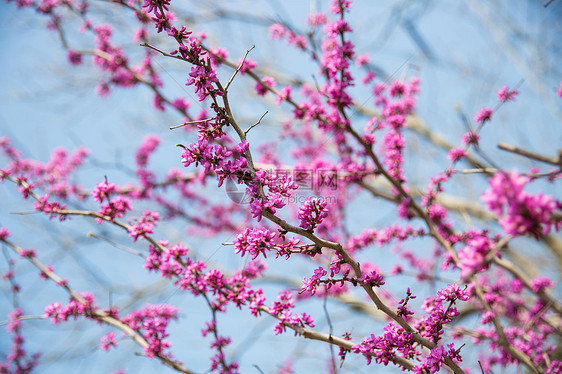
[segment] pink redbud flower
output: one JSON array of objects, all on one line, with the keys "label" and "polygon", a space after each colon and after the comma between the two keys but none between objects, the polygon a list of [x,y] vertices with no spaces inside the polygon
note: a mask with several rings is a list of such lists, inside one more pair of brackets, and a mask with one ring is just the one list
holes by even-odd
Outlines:
[{"label": "pink redbud flower", "polygon": [[475,115],[474,120],[475,122],[484,124],[485,122],[490,120],[493,113],[493,110],[488,108],[483,108]]},{"label": "pink redbud flower", "polygon": [[316,197],[311,197],[301,205],[299,212],[298,217],[301,220],[300,227],[310,231],[314,230],[316,226],[320,224],[328,214],[327,201]]},{"label": "pink redbud flower", "polygon": [[502,102],[505,102],[509,100],[513,100],[515,96],[519,94],[519,92],[515,89],[514,88],[511,92],[507,86],[504,86],[497,92],[498,100]]}]

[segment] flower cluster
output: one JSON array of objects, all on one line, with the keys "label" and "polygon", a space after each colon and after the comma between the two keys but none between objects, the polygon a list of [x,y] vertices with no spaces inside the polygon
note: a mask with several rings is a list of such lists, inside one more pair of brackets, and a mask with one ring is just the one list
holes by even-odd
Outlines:
[{"label": "flower cluster", "polygon": [[166,304],[149,305],[140,310],[132,312],[123,318],[123,322],[127,323],[131,328],[141,333],[148,343],[148,346],[143,348],[146,355],[150,358],[157,356],[170,358],[173,356],[168,351],[172,344],[171,342],[165,340],[169,335],[166,330],[168,325],[171,320],[176,320],[179,311],[176,307]]},{"label": "flower cluster", "polygon": [[100,347],[102,350],[107,351],[112,347],[116,347],[117,346],[117,342],[115,339],[115,334],[114,332],[110,332],[105,335],[101,337],[100,342],[101,340]]},{"label": "flower cluster", "polygon": [[482,199],[487,204],[489,209],[500,217],[499,222],[506,233],[516,236],[523,235],[531,235],[538,239],[541,235],[549,233],[555,222],[551,217],[557,206],[561,206],[561,203],[556,201],[552,196],[541,193],[533,194],[524,191],[524,187],[530,182],[529,178],[522,176],[517,172],[508,173],[500,172],[489,180],[489,189],[483,194]]},{"label": "flower cluster", "polygon": [[457,361],[462,361],[461,357],[458,350],[455,350],[453,343],[447,345],[448,350],[443,346],[440,345],[432,349],[429,354],[424,357],[424,361],[419,365],[416,365],[413,369],[414,373],[419,374],[426,373],[428,372],[433,374],[438,372],[444,364],[446,356]]},{"label": "flower cluster", "polygon": [[60,221],[64,221],[67,217],[67,216],[63,214],[59,214],[61,210],[66,209],[67,205],[65,204],[61,204],[55,201],[53,202],[48,202],[48,196],[41,196],[38,201],[34,202],[33,206],[37,211],[41,211],[45,214],[49,215],[50,219],[54,218],[58,215]]},{"label": "flower cluster", "polygon": [[147,135],[143,141],[140,147],[137,149],[136,156],[137,171],[136,172],[145,190],[151,186],[154,182],[156,178],[153,172],[150,171],[146,168],[148,164],[149,159],[151,155],[156,149],[159,145],[160,141],[159,137],[155,135]]},{"label": "flower cluster", "polygon": [[[273,305],[269,309],[269,313],[276,315],[279,319],[281,321],[274,326],[274,331],[276,335],[280,334],[286,331],[287,326],[300,327],[306,327],[304,326],[315,327],[314,322],[311,316],[305,313],[301,314],[293,314],[291,309],[294,308],[294,300],[291,291],[285,291],[278,294],[278,300],[273,302]],[[296,331],[294,335],[298,335]]]},{"label": "flower cluster", "polygon": [[405,358],[412,358],[416,357],[420,354],[413,346],[413,338],[412,334],[405,331],[401,326],[397,326],[393,320],[386,325],[382,336],[376,336],[373,334],[363,339],[362,343],[354,345],[351,350],[355,353],[362,354],[367,360],[367,364],[371,363],[373,357],[375,358],[375,362],[379,364],[387,365],[392,362],[398,353]]},{"label": "flower cluster", "polygon": [[20,192],[26,196],[35,188],[42,188],[45,194],[62,199],[66,199],[72,195],[78,196],[80,198],[84,197],[83,189],[78,184],[70,182],[70,176],[76,169],[82,165],[89,152],[84,148],[79,148],[70,155],[65,149],[60,148],[56,149],[52,152],[50,160],[45,163],[32,160],[24,159],[19,151],[10,144],[10,140],[6,137],[0,137],[0,150],[7,158],[10,162],[4,169],[0,170],[0,181],[9,176],[22,181]]},{"label": "flower cluster", "polygon": [[[246,190],[246,194],[251,197],[250,206],[250,210],[253,216],[258,218],[260,222],[264,210],[275,214],[277,210],[283,208],[286,204],[286,200],[291,196],[292,190],[296,190],[298,186],[293,180],[292,176],[279,173],[269,172],[260,168],[255,174],[254,181],[250,183]],[[260,194],[260,188],[264,190],[264,194]]]},{"label": "flower cluster", "polygon": [[275,79],[271,77],[267,76],[266,76],[261,79],[261,82],[256,83],[255,88],[256,91],[259,96],[263,96],[267,93],[269,88],[274,88],[276,85]]},{"label": "flower cluster", "polygon": [[148,234],[154,233],[152,232],[156,222],[160,220],[159,214],[148,210],[144,210],[140,219],[133,219],[134,223],[132,223],[128,230],[129,234],[133,239],[135,241],[137,241],[139,237],[144,238]]},{"label": "flower cluster", "polygon": [[[279,23],[275,23],[269,26],[269,36],[271,39],[280,40],[286,37],[289,44],[294,46],[299,49],[306,50],[307,46],[307,40],[305,36],[297,34],[291,30],[287,29],[286,27]],[[317,18],[319,23],[323,20],[321,18]]]},{"label": "flower cluster", "polygon": [[300,293],[307,292],[311,293],[309,294],[313,296],[316,292],[316,288],[320,285],[321,281],[321,278],[327,275],[327,271],[322,267],[318,267],[314,272],[313,276],[308,279],[305,278],[303,281],[303,284],[301,288]]},{"label": "flower cluster", "polygon": [[488,121],[490,121],[493,113],[493,110],[489,108],[484,107],[474,116],[474,120],[476,123],[483,124]]},{"label": "flower cluster", "polygon": [[191,144],[189,148],[185,148],[182,154],[182,162],[186,168],[195,162],[196,165],[200,164],[205,168],[205,172],[213,171],[217,174],[217,178],[219,182],[219,187],[223,183],[225,179],[231,176],[240,177],[246,173],[247,162],[244,156],[249,144],[245,140],[230,149],[218,144],[213,146],[208,143],[213,139],[208,133],[201,135],[201,133],[197,144]]},{"label": "flower cluster", "polygon": [[439,342],[444,331],[443,326],[453,320],[459,313],[454,305],[456,304],[457,300],[466,301],[470,300],[470,292],[459,288],[457,284],[449,284],[446,288],[439,291],[436,297],[429,297],[424,300],[422,307],[429,315],[418,320],[414,324],[420,335],[435,343]]},{"label": "flower cluster", "polygon": [[234,361],[229,364],[226,362],[226,358],[224,352],[224,348],[231,343],[231,339],[229,337],[225,337],[218,335],[216,320],[212,320],[211,322],[207,322],[205,328],[201,331],[203,338],[209,335],[213,336],[213,340],[209,348],[216,350],[216,354],[211,357],[211,364],[210,371],[220,371],[221,373],[234,374],[238,373],[238,363]]},{"label": "flower cluster", "polygon": [[13,334],[12,345],[9,352],[6,356],[6,362],[0,362],[0,373],[30,373],[39,363],[40,353],[35,353],[29,357],[24,347],[25,340],[22,334],[22,324],[20,319],[23,315],[23,311],[19,308],[16,308],[9,313],[8,318],[8,322],[6,326],[6,333]]},{"label": "flower cluster", "polygon": [[[102,205],[100,208],[99,213],[107,219],[112,220],[123,217],[126,213],[128,211],[132,210],[131,200],[126,197],[120,195],[111,199],[108,204]],[[98,218],[96,222],[101,223],[103,220]]]},{"label": "flower cluster", "polygon": [[497,93],[498,99],[499,101],[504,102],[511,100],[514,100],[515,96],[519,94],[519,93],[516,88],[510,91],[508,87],[506,86],[505,86],[500,89],[499,89]]},{"label": "flower cluster", "polygon": [[87,318],[92,318],[93,313],[97,311],[98,307],[94,306],[95,299],[91,293],[82,293],[79,300],[70,297],[69,303],[64,306],[59,302],[56,302],[46,306],[44,312],[45,310],[44,318],[51,318],[51,324],[58,324],[62,322],[66,322],[70,317],[74,317],[75,319],[80,316],[83,316]]},{"label": "flower cluster", "polygon": [[370,287],[379,287],[385,284],[384,278],[383,277],[380,273],[375,270],[368,272],[363,272],[359,278],[358,279],[359,282],[366,285]]},{"label": "flower cluster", "polygon": [[327,95],[329,105],[336,109],[348,107],[353,104],[353,100],[346,89],[353,84],[353,78],[349,71],[350,61],[352,61],[354,56],[354,45],[349,41],[344,40],[344,35],[352,31],[348,23],[342,19],[331,23],[327,23],[324,27],[324,30],[327,35],[323,40],[321,45],[323,53],[321,61],[323,72],[327,74],[329,80],[322,88],[323,93]]},{"label": "flower cluster", "polygon": [[322,223],[323,220],[328,216],[327,201],[316,197],[311,197],[304,202],[301,206],[299,210],[298,217],[300,220],[300,227],[313,232],[315,228]]},{"label": "flower cluster", "polygon": [[262,229],[254,229],[246,228],[242,233],[238,234],[234,240],[235,253],[240,253],[243,257],[248,251],[252,257],[253,261],[261,254],[265,257],[267,257],[266,252],[270,250],[275,244],[276,234],[264,228]]},{"label": "flower cluster", "polygon": [[408,225],[403,228],[397,225],[389,225],[389,226],[379,230],[375,229],[367,229],[358,235],[351,238],[346,245],[346,249],[353,252],[366,247],[374,243],[380,246],[387,244],[395,240],[399,242],[405,241],[409,238],[413,238],[420,237],[425,235],[425,230],[422,228],[416,229]]},{"label": "flower cluster", "polygon": [[375,130],[387,129],[383,139],[386,152],[384,158],[384,163],[390,176],[399,182],[405,182],[403,170],[403,153],[405,145],[405,140],[402,134],[402,130],[406,125],[406,117],[411,114],[415,105],[415,100],[414,96],[419,90],[419,79],[413,77],[407,84],[397,81],[395,81],[388,86],[383,83],[379,83],[374,86],[373,90],[376,105],[382,107],[381,116],[375,119],[376,125]]},{"label": "flower cluster", "polygon": [[476,236],[468,240],[465,247],[461,248],[458,252],[459,265],[461,269],[461,278],[465,278],[469,275],[485,270],[490,266],[486,263],[484,261],[486,257],[495,244],[486,235],[476,235]]}]

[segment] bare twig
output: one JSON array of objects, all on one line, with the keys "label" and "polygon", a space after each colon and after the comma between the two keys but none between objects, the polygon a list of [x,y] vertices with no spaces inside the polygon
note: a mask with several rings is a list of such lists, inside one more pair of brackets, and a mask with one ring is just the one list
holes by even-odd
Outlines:
[{"label": "bare twig", "polygon": [[216,118],[217,117],[212,117],[214,118],[210,118],[201,120],[189,121],[184,123],[180,125],[169,127],[170,130],[176,129],[181,127],[193,124],[202,123],[206,123],[204,122],[210,121]]},{"label": "bare twig", "polygon": [[245,131],[244,130],[244,135],[248,136],[247,135],[247,133],[254,127],[261,123],[261,121],[268,113],[268,111],[266,111],[259,119],[257,122],[252,125]]},{"label": "bare twig", "polygon": [[506,143],[499,143],[497,148],[510,152],[515,153],[528,158],[557,166],[562,167],[562,149],[558,151],[558,157],[550,157],[529,151],[523,149]]},{"label": "bare twig", "polygon": [[225,86],[224,91],[227,92],[230,85],[237,74],[242,68],[250,51],[254,49],[255,47],[255,45],[254,45],[249,49],[247,50],[243,58],[243,59]]}]

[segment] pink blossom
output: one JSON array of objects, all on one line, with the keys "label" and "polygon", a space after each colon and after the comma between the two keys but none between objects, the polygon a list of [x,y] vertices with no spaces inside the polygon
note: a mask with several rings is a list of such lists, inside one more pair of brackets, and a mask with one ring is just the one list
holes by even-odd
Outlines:
[{"label": "pink blossom", "polygon": [[179,311],[176,307],[166,304],[159,304],[155,305],[147,304],[144,308],[130,313],[123,318],[123,322],[127,323],[130,327],[140,332],[147,341],[149,345],[143,349],[149,359],[158,356],[173,358],[169,350],[173,343],[165,340],[169,335],[166,330],[170,321],[177,319]]},{"label": "pink blossom", "polygon": [[[370,58],[369,55],[365,54],[361,54],[363,55],[358,55],[355,60],[356,65],[358,66],[362,66],[367,64],[370,62]],[[372,74],[374,74],[373,72]]]},{"label": "pink blossom", "polygon": [[549,288],[553,287],[553,283],[549,278],[545,277],[537,277],[533,279],[532,284],[532,290],[537,293],[542,292]]},{"label": "pink blossom", "polygon": [[247,72],[252,70],[257,67],[257,62],[251,59],[247,58],[244,60],[240,58],[237,63],[239,67],[241,63],[240,73],[243,74]]},{"label": "pink blossom", "polygon": [[284,26],[278,23],[275,23],[269,26],[269,38],[278,40],[283,38],[285,35],[287,30]]},{"label": "pink blossom", "polygon": [[332,0],[331,6],[331,10],[334,14],[343,13],[344,13],[346,9],[350,9],[352,6],[352,1],[350,0]]},{"label": "pink blossom", "polygon": [[307,41],[306,37],[302,35],[298,35],[292,32],[289,32],[287,36],[289,44],[294,46],[301,50],[305,50],[307,46]]},{"label": "pink blossom", "polygon": [[275,235],[276,234],[266,229],[250,229],[246,228],[242,233],[238,234],[234,240],[235,253],[240,253],[243,257],[247,251],[252,255],[252,260],[254,260],[261,254],[266,258],[266,251],[269,251],[274,244]]},{"label": "pink blossom", "polygon": [[96,185],[92,191],[91,194],[94,198],[94,200],[100,203],[102,203],[105,199],[109,199],[110,195],[115,192],[116,188],[116,186],[106,180],[105,180],[97,184]]},{"label": "pink blossom", "polygon": [[326,15],[322,13],[312,13],[308,15],[307,21],[310,26],[320,26],[326,23],[327,19]]},{"label": "pink blossom", "polygon": [[73,65],[80,65],[82,62],[82,55],[72,50],[69,50],[68,52],[68,56],[69,62]]},{"label": "pink blossom", "polygon": [[183,112],[187,110],[190,106],[191,104],[184,98],[177,98],[172,102],[172,106],[177,109]]},{"label": "pink blossom", "polygon": [[462,143],[466,145],[472,144],[477,146],[479,141],[479,136],[477,133],[470,131],[462,135]]},{"label": "pink blossom", "polygon": [[515,96],[519,94],[519,93],[516,88],[510,91],[508,87],[504,86],[497,92],[498,100],[502,102],[505,102],[509,100],[513,100]]},{"label": "pink blossom", "polygon": [[275,87],[276,83],[274,78],[268,76],[264,76],[261,81],[261,84],[260,82],[256,83],[255,87],[256,91],[259,96],[263,96],[268,92],[268,88],[272,88]]},{"label": "pink blossom", "polygon": [[483,124],[485,122],[490,120],[493,113],[493,110],[488,108],[483,108],[475,115],[474,120],[475,122]]},{"label": "pink blossom", "polygon": [[529,183],[529,179],[516,172],[509,173],[499,172],[489,180],[490,187],[482,196],[482,200],[486,203],[491,210],[500,217],[499,223],[506,233],[513,235],[523,235],[528,234],[537,238],[542,234],[547,234],[554,223],[551,217],[556,207],[556,203],[553,197],[540,192],[537,194],[530,194],[522,189]]},{"label": "pink blossom", "polygon": [[105,351],[108,351],[110,347],[116,347],[117,343],[115,339],[115,333],[113,332],[109,332],[109,333],[101,337],[101,341],[100,348]]},{"label": "pink blossom", "polygon": [[327,201],[323,199],[320,199],[315,197],[311,197],[306,200],[301,206],[299,210],[298,218],[300,219],[300,227],[312,231],[328,216]]},{"label": "pink blossom", "polygon": [[148,160],[150,156],[156,149],[160,143],[160,140],[158,136],[153,134],[149,134],[144,138],[142,143],[137,150],[136,155],[136,162],[138,167],[146,167],[148,163]]},{"label": "pink blossom", "polygon": [[0,227],[0,240],[5,240],[10,234],[9,230],[4,227]]},{"label": "pink blossom", "polygon": [[284,100],[290,100],[291,98],[291,96],[292,86],[284,86],[278,94],[276,98],[276,102],[278,105]]},{"label": "pink blossom", "polygon": [[452,162],[457,162],[463,158],[464,158],[468,156],[466,152],[462,149],[458,148],[454,148],[450,150],[447,156]]}]

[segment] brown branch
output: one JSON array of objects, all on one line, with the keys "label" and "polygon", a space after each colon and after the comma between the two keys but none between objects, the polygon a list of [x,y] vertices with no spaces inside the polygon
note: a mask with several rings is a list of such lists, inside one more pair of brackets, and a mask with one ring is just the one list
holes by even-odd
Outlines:
[{"label": "brown branch", "polygon": [[558,157],[550,157],[546,156],[533,152],[505,143],[499,143],[497,148],[513,153],[518,154],[524,157],[539,161],[553,165],[562,168],[562,149],[558,150]]}]

